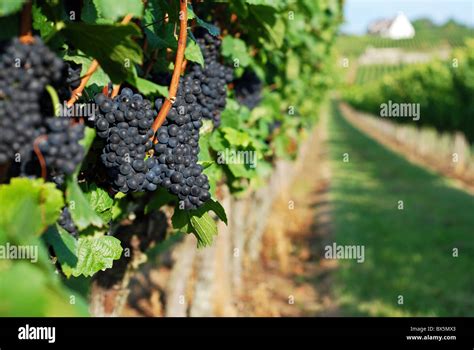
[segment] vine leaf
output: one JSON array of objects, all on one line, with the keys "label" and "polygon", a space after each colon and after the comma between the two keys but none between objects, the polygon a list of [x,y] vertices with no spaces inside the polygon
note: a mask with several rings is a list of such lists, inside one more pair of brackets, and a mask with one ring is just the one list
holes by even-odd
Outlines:
[{"label": "vine leaf", "polygon": [[202,248],[212,244],[214,236],[218,234],[217,226],[216,222],[209,213],[209,210],[214,211],[219,218],[227,224],[227,217],[224,208],[217,202],[211,199],[200,208],[195,210],[186,210],[176,209],[172,218],[172,223],[174,228],[181,232],[188,233],[192,233],[196,236],[198,248]]},{"label": "vine leaf", "polygon": [[212,24],[208,23],[204,21],[196,15],[193,9],[191,4],[188,4],[188,20],[195,19],[196,19],[197,26],[198,25],[206,29],[211,35],[216,36],[216,37],[220,35],[220,28]]},{"label": "vine leaf", "polygon": [[64,204],[61,192],[51,183],[46,183],[41,179],[12,178],[10,184],[0,185],[0,209],[2,214],[0,216],[0,229],[5,233],[6,237],[16,242],[20,242],[29,238],[33,235],[40,235],[44,229],[56,221]]},{"label": "vine leaf", "polygon": [[105,223],[109,222],[112,218],[112,208],[114,201],[112,197],[108,193],[108,192],[94,184],[89,185],[85,186],[84,191],[85,195],[88,200],[91,207],[102,219]]},{"label": "vine leaf", "polygon": [[49,230],[46,237],[47,241],[53,248],[60,263],[63,273],[68,277],[72,276],[77,277],[82,275],[86,277],[92,276],[98,271],[107,269],[113,267],[113,261],[119,259],[123,250],[118,239],[111,236],[103,236],[101,233],[94,236],[82,236],[76,239],[63,229],[57,225],[54,229]]},{"label": "vine leaf", "polygon": [[[44,271],[36,264],[32,264],[27,261],[18,260],[10,264],[3,265],[1,271],[0,296],[0,307],[3,317],[70,317],[79,316],[84,317],[89,315],[87,304],[83,297],[77,293],[64,287],[60,280],[53,272],[53,265],[48,262],[49,267],[48,271]],[[75,299],[75,303],[71,304],[69,301],[72,295]]]},{"label": "vine leaf", "polygon": [[32,25],[34,29],[39,31],[42,38],[47,41],[48,38],[53,35],[56,31],[55,27],[53,22],[49,20],[43,12],[43,9],[35,3],[32,7],[32,21],[33,21]]},{"label": "vine leaf", "polygon": [[154,96],[159,95],[163,96],[167,98],[169,94],[168,93],[168,87],[166,86],[159,85],[146,79],[139,77],[135,74],[132,78],[128,79],[128,82],[137,88],[143,95],[148,96]]},{"label": "vine leaf", "polygon": [[198,210],[207,212],[211,210],[217,215],[217,217],[227,225],[228,221],[227,216],[225,210],[221,204],[217,201],[211,199],[206,202],[203,205],[200,209]]},{"label": "vine leaf", "polygon": [[132,38],[132,36],[140,36],[141,32],[135,24],[121,25],[123,24],[94,24],[67,22],[62,32],[67,39],[77,48],[89,56],[97,59],[100,65],[113,82],[121,82],[132,76],[134,72],[129,68],[135,63],[141,64],[143,53],[140,47]]},{"label": "vine leaf", "polygon": [[128,14],[138,18],[142,17],[143,11],[143,0],[129,0],[125,1],[107,0],[92,0],[98,12],[100,13],[101,17],[115,21],[122,17],[126,16]]},{"label": "vine leaf", "polygon": [[244,41],[238,38],[234,38],[230,36],[226,36],[222,41],[222,55],[229,58],[233,60],[238,58],[240,67],[245,67],[249,65],[252,61],[250,56],[246,45]]},{"label": "vine leaf", "polygon": [[97,227],[101,227],[105,224],[99,215],[98,215],[90,205],[88,200],[86,196],[82,191],[77,181],[77,176],[68,176],[66,180],[66,197],[72,218],[79,230],[83,230],[89,226],[93,225]]},{"label": "vine leaf", "polygon": [[201,50],[199,46],[196,42],[192,40],[188,40],[185,52],[185,58],[190,61],[196,62],[202,66],[204,66],[204,59]]},{"label": "vine leaf", "polygon": [[[104,223],[102,219],[91,206],[88,199],[82,190],[78,183],[78,177],[82,164],[76,168],[74,173],[66,178],[66,197],[72,218],[79,230],[82,230],[91,225],[98,227],[102,227]],[[85,137],[79,142],[84,148],[85,154],[87,154],[95,137],[95,130],[89,127],[85,127]]]},{"label": "vine leaf", "polygon": [[0,15],[1,17],[12,14],[20,10],[23,4],[26,0],[9,0],[7,1],[1,1],[0,4]]},{"label": "vine leaf", "polygon": [[208,212],[204,212],[200,215],[196,213],[190,216],[190,222],[192,226],[193,230],[198,242],[198,248],[202,248],[212,244],[214,236],[216,236],[218,232],[217,231],[217,227],[216,223],[209,214]]},{"label": "vine leaf", "polygon": [[[64,55],[63,59],[71,61],[78,64],[82,64],[81,72],[81,76],[85,75],[93,60],[93,59],[87,56],[83,52],[79,51],[74,54],[68,54]],[[108,76],[100,66],[96,71],[90,78],[86,86],[87,87],[94,85],[101,86],[107,86],[110,80]]]}]

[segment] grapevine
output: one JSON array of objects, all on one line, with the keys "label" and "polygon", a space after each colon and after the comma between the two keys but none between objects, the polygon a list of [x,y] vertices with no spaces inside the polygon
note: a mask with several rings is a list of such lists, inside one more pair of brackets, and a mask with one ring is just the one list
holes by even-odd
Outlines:
[{"label": "grapevine", "polygon": [[[35,300],[49,300],[53,294],[58,305],[53,316],[99,314],[92,306],[87,311],[79,306],[87,298],[97,300],[128,288],[130,280],[147,259],[152,262],[156,255],[172,253],[174,247],[191,239],[193,248],[217,247],[216,236],[236,223],[229,203],[254,196],[269,180],[281,155],[275,150],[286,141],[298,146],[299,136],[288,129],[301,130],[307,125],[307,115],[318,109],[324,90],[311,79],[304,80],[312,94],[303,93],[285,77],[288,58],[282,52],[295,52],[301,55],[302,69],[311,69],[314,53],[308,42],[296,44],[280,39],[273,28],[275,16],[288,31],[294,30],[284,13],[305,8],[297,4],[257,5],[244,1],[240,7],[233,3],[213,4],[188,0],[154,1],[130,0],[112,8],[106,0],[82,1],[73,4],[62,0],[52,2],[11,0],[12,6],[4,6],[0,21],[14,19],[19,26],[0,36],[0,186],[1,199],[0,208],[6,219],[0,223],[0,240],[39,247],[41,264],[25,267],[25,278],[42,284],[31,293],[52,293]],[[324,15],[327,20],[323,44],[329,49],[339,18]],[[283,118],[288,102],[307,107],[308,98],[317,102],[306,111],[303,107],[294,118]],[[90,296],[75,295],[73,284],[80,279],[89,285]],[[318,11],[340,11],[338,0],[330,0]],[[0,287],[0,311],[16,314],[3,304],[3,283]],[[222,155],[241,153],[247,157],[243,163]],[[21,266],[16,260],[5,269],[0,268],[0,278],[11,273],[10,266]],[[77,296],[78,305],[64,303],[67,293]],[[109,302],[117,315],[125,300]],[[272,132],[275,120],[282,120],[278,133]],[[49,315],[46,307],[34,315]],[[317,62],[320,67],[331,66],[329,62]],[[323,34],[314,26],[313,33]],[[33,278],[37,272],[42,278]]]}]

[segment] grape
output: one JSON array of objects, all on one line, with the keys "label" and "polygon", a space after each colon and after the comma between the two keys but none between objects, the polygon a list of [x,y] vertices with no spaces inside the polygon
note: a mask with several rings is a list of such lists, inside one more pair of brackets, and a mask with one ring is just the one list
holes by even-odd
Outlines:
[{"label": "grape", "polygon": [[17,37],[1,45],[0,68],[0,117],[0,130],[2,130],[2,137],[0,141],[0,165],[12,160],[17,154],[22,158],[22,162],[30,158],[34,140],[45,131],[42,124],[44,120],[41,111],[41,102],[46,84],[56,84],[60,82],[64,68],[64,62],[45,46],[39,38],[35,37],[34,42],[29,45],[21,43]]},{"label": "grape", "polygon": [[78,230],[71,217],[68,207],[64,207],[57,222],[60,226],[73,236],[77,237],[78,233]]},{"label": "grape", "polygon": [[157,113],[152,107],[151,102],[136,94],[131,89],[124,87],[119,95],[113,99],[102,94],[96,95],[94,99],[99,108],[99,114],[95,122],[95,128],[99,131],[98,136],[106,140],[101,159],[107,169],[111,184],[114,190],[126,193],[147,190],[154,190],[154,186],[150,186],[146,176],[150,169],[150,165],[155,165],[144,158],[147,152],[153,147],[149,139],[153,134],[150,128]]},{"label": "grape", "polygon": [[254,72],[250,70],[246,70],[242,76],[234,81],[234,87],[236,99],[242,104],[246,106],[250,109],[254,108],[260,103],[261,99],[261,93],[263,84],[259,77]]},{"label": "grape", "polygon": [[[177,195],[180,201],[180,208],[188,210],[198,208],[211,198],[209,191],[209,184],[206,175],[202,174],[203,168],[197,164],[199,148],[199,129],[202,125],[202,118],[201,109],[196,100],[186,99],[186,95],[192,88],[196,84],[192,74],[186,74],[180,80],[176,100],[169,112],[163,124],[158,130],[157,134],[158,142],[154,147],[155,152],[153,165],[147,176],[147,180],[166,189],[171,193]],[[157,99],[154,106],[161,106],[163,100]],[[196,183],[196,176],[201,180]],[[192,123],[193,120],[200,123]]]},{"label": "grape", "polygon": [[[39,163],[37,157],[33,153],[33,143],[40,136],[44,136],[39,145],[40,150],[45,160],[49,177],[60,186],[64,183],[65,175],[71,174],[82,160],[84,153],[83,148],[79,145],[79,141],[83,136],[84,127],[77,124],[73,126],[67,118],[53,118],[54,112],[50,97],[45,89],[46,85],[51,85],[57,90],[59,96],[63,97],[62,92],[70,90],[71,86],[77,86],[77,81],[71,76],[80,72],[79,66],[73,67],[65,63],[43,44],[40,38],[35,37],[32,44],[22,44],[17,37],[0,46],[0,117],[0,127],[3,136],[0,140],[0,165],[15,160],[21,163],[13,162],[9,170],[11,176],[37,176],[39,172]],[[63,98],[70,97],[68,92]]]},{"label": "grape", "polygon": [[[227,86],[233,79],[233,69],[220,63],[220,55],[219,51],[221,44],[221,40],[211,35],[204,30],[202,31],[197,30],[195,36],[203,54],[205,64],[204,68],[197,64],[190,65],[190,70],[188,74],[189,83],[183,92],[184,102],[193,105],[196,101],[200,108],[196,113],[201,113],[202,117],[212,120],[216,128],[220,125],[221,117],[221,113],[226,104]],[[199,129],[201,121],[194,126]],[[194,116],[192,120],[198,122]]]}]

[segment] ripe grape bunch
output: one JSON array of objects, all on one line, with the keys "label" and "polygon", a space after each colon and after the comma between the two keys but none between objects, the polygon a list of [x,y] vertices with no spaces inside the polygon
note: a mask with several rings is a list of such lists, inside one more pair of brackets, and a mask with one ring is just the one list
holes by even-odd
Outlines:
[{"label": "ripe grape bunch", "polygon": [[247,107],[251,110],[257,106],[260,102],[262,98],[261,94],[263,85],[261,80],[254,72],[250,70],[246,70],[242,76],[234,81],[234,89],[236,98],[239,102]]},{"label": "ripe grape bunch", "polygon": [[84,149],[79,143],[84,136],[84,125],[77,123],[72,125],[68,118],[61,118],[51,117],[46,120],[47,134],[47,138],[39,143],[39,147],[47,165],[50,169],[50,174],[56,184],[61,185],[64,183],[64,175],[71,175],[84,157]]},{"label": "ripe grape bunch", "polygon": [[233,81],[233,69],[220,63],[220,52],[221,40],[213,36],[206,32],[197,31],[195,34],[197,38],[197,42],[201,49],[204,59],[204,68],[197,64],[193,64],[190,69],[189,77],[199,82],[199,89],[195,88],[193,91],[197,98],[197,102],[202,106],[202,116],[207,119],[213,120],[214,126],[217,127],[221,124],[221,113],[224,109],[226,104],[227,88],[227,84]]},{"label": "ripe grape bunch", "polygon": [[[158,143],[154,146],[156,159],[147,177],[150,182],[158,184],[179,197],[181,209],[196,209],[210,198],[208,177],[203,173],[203,167],[198,163],[199,145],[199,130],[202,125],[202,109],[193,93],[199,90],[200,82],[193,79],[193,75],[189,74],[180,79],[180,84],[175,102],[169,112],[162,126],[158,130],[157,135]],[[158,99],[155,103],[156,108],[161,108],[162,100]]]},{"label": "ripe grape bunch", "polygon": [[71,174],[84,157],[84,151],[79,142],[83,135],[83,126],[71,124],[69,119],[52,117],[54,109],[45,88],[50,85],[58,89],[65,89],[69,83],[77,84],[74,77],[68,82],[68,66],[36,36],[31,44],[24,44],[16,37],[2,46],[0,62],[0,115],[9,117],[0,119],[0,126],[3,136],[0,141],[0,164],[5,164],[14,159],[22,165],[14,164],[22,175],[37,175],[38,164],[32,155],[34,141],[40,136],[45,136],[39,145],[49,171],[55,182],[61,185],[65,174]]},{"label": "ripe grape bunch", "polygon": [[2,134],[0,141],[0,164],[6,163],[13,159],[17,153],[25,160],[29,157],[34,139],[45,132],[40,101],[47,84],[59,83],[61,79],[64,65],[63,61],[45,46],[38,37],[35,37],[34,42],[28,45],[20,42],[18,38],[14,38],[3,46],[0,61],[0,116],[0,127]]},{"label": "ripe grape bunch", "polygon": [[153,158],[146,159],[146,152],[150,150],[153,145],[150,139],[153,134],[152,125],[156,112],[152,107],[151,102],[145,99],[139,94],[134,94],[130,88],[123,88],[118,96],[111,98],[103,94],[95,95],[95,102],[99,108],[99,115],[95,122],[95,127],[98,131],[98,136],[105,139],[106,143],[101,156],[102,162],[106,167],[114,189],[123,193],[147,190],[152,191],[157,188],[156,184],[147,180],[146,175],[153,163]]}]

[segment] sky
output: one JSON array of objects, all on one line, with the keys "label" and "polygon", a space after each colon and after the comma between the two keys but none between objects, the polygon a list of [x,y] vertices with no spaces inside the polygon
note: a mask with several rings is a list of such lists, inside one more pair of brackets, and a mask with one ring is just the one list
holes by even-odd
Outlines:
[{"label": "sky", "polygon": [[366,32],[368,24],[374,20],[382,18],[392,18],[400,11],[404,12],[411,21],[421,17],[427,17],[431,19],[436,23],[444,23],[447,19],[451,18],[474,27],[474,0],[346,0],[344,9],[345,23],[342,28],[342,32],[354,34],[362,34]]}]

